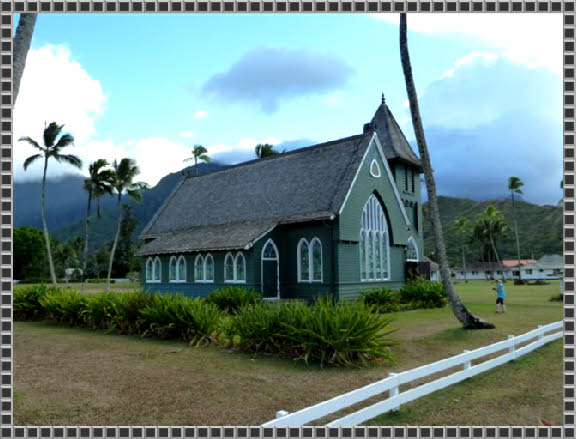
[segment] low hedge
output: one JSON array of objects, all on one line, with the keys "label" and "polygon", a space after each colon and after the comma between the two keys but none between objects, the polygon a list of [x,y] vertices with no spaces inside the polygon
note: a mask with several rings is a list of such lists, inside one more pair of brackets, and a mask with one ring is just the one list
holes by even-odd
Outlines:
[{"label": "low hedge", "polygon": [[361,299],[366,305],[373,306],[375,310],[381,313],[386,313],[417,309],[438,308],[447,305],[447,300],[442,283],[430,281],[420,277],[407,282],[403,287],[398,290],[393,290],[385,288],[372,289],[361,293]]},{"label": "low hedge", "polygon": [[370,308],[359,302],[334,303],[328,299],[320,299],[312,307],[300,302],[265,303],[245,306],[227,322],[225,333],[234,346],[246,352],[277,354],[308,363],[318,363],[322,366],[363,366],[383,360],[394,360],[390,348],[394,343],[387,337],[393,330],[390,326],[390,319],[376,313]]},{"label": "low hedge", "polygon": [[233,314],[237,313],[241,307],[248,305],[261,303],[263,299],[260,292],[240,286],[231,286],[223,288],[217,289],[208,294],[205,298],[206,302],[213,304],[218,307],[221,311]]}]

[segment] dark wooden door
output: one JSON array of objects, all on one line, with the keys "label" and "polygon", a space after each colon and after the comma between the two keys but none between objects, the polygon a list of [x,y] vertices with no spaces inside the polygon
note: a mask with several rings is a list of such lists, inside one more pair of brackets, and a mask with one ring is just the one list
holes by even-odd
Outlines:
[{"label": "dark wooden door", "polygon": [[272,260],[262,260],[262,289],[263,297],[268,298],[274,298],[279,296],[278,291],[278,261]]}]

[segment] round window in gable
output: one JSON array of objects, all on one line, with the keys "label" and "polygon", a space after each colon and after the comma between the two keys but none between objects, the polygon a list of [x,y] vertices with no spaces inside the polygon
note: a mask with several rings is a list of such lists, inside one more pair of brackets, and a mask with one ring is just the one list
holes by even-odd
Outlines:
[{"label": "round window in gable", "polygon": [[376,160],[374,159],[373,159],[370,166],[370,173],[372,176],[377,178],[381,176],[381,173],[380,168]]}]

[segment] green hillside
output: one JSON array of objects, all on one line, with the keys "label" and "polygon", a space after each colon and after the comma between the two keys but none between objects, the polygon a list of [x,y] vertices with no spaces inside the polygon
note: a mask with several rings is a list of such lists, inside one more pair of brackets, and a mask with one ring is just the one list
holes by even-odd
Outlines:
[{"label": "green hillside", "polygon": [[[520,240],[521,258],[541,257],[546,254],[562,254],[562,207],[546,205],[542,206],[522,201],[516,201],[516,208]],[[438,198],[448,256],[452,263],[458,264],[461,260],[460,245],[459,239],[451,229],[455,220],[463,216],[473,222],[487,206],[492,205],[498,208],[504,215],[509,226],[513,229],[512,208],[512,201],[508,199],[504,200],[477,201],[442,196]],[[516,259],[516,250],[514,234],[512,230],[509,235],[496,244],[502,259]],[[425,253],[429,255],[434,252],[434,244],[429,219],[425,217],[424,227],[425,247]],[[478,246],[468,245],[468,257],[470,261],[479,259],[480,251]]]}]

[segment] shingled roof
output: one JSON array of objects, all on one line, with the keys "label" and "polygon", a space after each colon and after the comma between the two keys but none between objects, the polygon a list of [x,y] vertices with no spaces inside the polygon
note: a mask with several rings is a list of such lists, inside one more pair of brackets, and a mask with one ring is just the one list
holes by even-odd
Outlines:
[{"label": "shingled roof", "polygon": [[376,130],[377,134],[385,155],[388,160],[398,159],[421,169],[421,163],[409,144],[400,128],[386,104],[382,102],[375,114],[371,122],[371,126]]},{"label": "shingled roof", "polygon": [[[138,255],[205,250],[248,248],[261,236],[279,224],[316,220],[329,219],[338,214],[374,133],[374,129],[367,129],[363,134],[349,137],[265,158],[250,161],[202,176],[185,176],[162,205],[140,235],[140,239],[155,239],[139,250]],[[396,132],[397,125],[394,120],[387,123],[393,133],[388,132],[381,122],[392,116],[384,103],[376,113],[374,126],[388,158],[397,152],[406,160],[410,158],[404,147],[394,145],[403,139]]]}]

